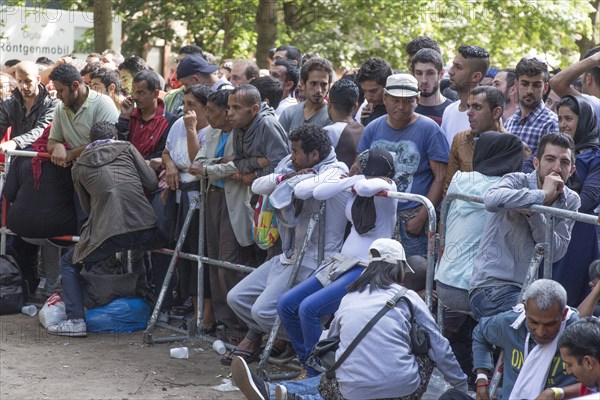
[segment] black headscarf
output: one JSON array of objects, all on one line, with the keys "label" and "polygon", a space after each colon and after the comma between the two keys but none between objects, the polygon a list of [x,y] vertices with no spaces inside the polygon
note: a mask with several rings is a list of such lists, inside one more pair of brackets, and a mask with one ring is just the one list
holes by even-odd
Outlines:
[{"label": "black headscarf", "polygon": [[502,176],[508,173],[521,171],[523,162],[523,143],[517,136],[509,133],[502,133],[494,131],[487,131],[480,135],[474,146],[473,166],[474,170],[482,174],[490,176]]},{"label": "black headscarf", "polygon": [[[559,107],[570,107],[569,104],[560,105],[567,99],[574,103],[574,108],[573,112],[578,115],[578,122],[573,140],[574,140],[576,154],[588,148],[600,146],[600,133],[596,116],[589,102],[582,96],[577,96],[567,95],[562,98]],[[583,183],[579,175],[576,170],[569,178],[566,183],[567,187],[575,192],[580,193],[583,187]]]},{"label": "black headscarf", "polygon": [[[361,174],[367,176],[384,177],[393,178],[395,173],[393,156],[386,150],[377,148],[373,148],[364,151],[358,155],[357,160]],[[357,195],[352,206],[351,212],[353,225],[356,231],[361,235],[370,231],[375,227],[377,216],[373,197],[363,197]]]}]

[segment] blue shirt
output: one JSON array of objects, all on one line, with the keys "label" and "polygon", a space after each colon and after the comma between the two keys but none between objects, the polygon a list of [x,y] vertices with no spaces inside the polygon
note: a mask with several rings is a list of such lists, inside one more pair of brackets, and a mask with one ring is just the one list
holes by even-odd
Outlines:
[{"label": "blue shirt", "polygon": [[[395,173],[394,178],[398,191],[426,196],[434,180],[434,176],[429,161],[448,162],[449,150],[447,142],[439,126],[431,119],[421,115],[411,124],[401,129],[394,129],[387,122],[387,114],[373,121],[365,128],[358,147],[358,153],[370,148],[382,148],[392,153],[395,163]],[[410,209],[419,206],[419,203],[414,202],[398,201],[398,211]]]},{"label": "blue shirt", "polygon": [[528,145],[534,155],[542,136],[550,132],[558,131],[558,118],[556,114],[546,108],[544,102],[540,102],[537,108],[525,117],[521,117],[522,112],[520,106],[512,116],[508,118],[505,125],[505,129],[509,132],[518,136],[524,142]]},{"label": "blue shirt", "polygon": [[[230,132],[222,132],[219,137],[219,140],[216,149],[215,154],[215,158],[222,158],[224,155],[225,147],[230,134]],[[224,188],[224,179],[220,179],[212,183],[212,185],[217,187]]]}]

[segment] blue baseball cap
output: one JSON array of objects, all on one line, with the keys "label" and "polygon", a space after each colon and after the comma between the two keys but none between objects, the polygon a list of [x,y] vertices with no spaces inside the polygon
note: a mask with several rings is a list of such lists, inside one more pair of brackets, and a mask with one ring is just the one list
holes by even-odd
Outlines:
[{"label": "blue baseball cap", "polygon": [[189,55],[182,60],[181,60],[177,68],[176,74],[178,78],[183,78],[197,73],[201,73],[210,74],[218,70],[220,68],[215,65],[210,65],[204,58],[194,55]]}]

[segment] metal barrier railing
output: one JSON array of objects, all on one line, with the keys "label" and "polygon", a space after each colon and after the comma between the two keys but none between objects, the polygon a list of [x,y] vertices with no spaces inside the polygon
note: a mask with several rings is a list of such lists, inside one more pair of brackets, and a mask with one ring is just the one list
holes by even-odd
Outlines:
[{"label": "metal barrier railing", "polygon": [[[554,242],[553,238],[554,232],[555,218],[564,218],[594,225],[600,225],[599,220],[596,216],[557,208],[540,205],[533,205],[527,208],[510,210],[513,211],[531,211],[545,215],[546,220],[545,235],[545,242],[536,245],[534,251],[521,291],[521,299],[527,287],[536,279],[541,262],[543,257],[544,263],[543,277],[546,279],[552,279],[552,273]],[[446,243],[446,238],[447,218],[452,202],[458,200],[483,204],[485,200],[480,196],[472,195],[461,193],[448,193],[442,203],[440,218],[440,260]],[[489,398],[493,398],[501,380],[504,366],[502,353],[501,352],[490,383]],[[444,322],[444,307],[441,299],[438,299],[438,324],[443,332]]]}]

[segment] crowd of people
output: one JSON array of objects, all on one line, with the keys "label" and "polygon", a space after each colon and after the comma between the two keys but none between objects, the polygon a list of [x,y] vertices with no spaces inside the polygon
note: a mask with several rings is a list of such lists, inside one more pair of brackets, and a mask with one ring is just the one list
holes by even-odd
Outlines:
[{"label": "crowd of people", "polygon": [[[503,351],[504,377],[498,398],[564,399],[600,390],[600,323],[594,310],[600,297],[600,252],[597,226],[555,216],[551,238],[546,237],[547,216],[527,210],[532,204],[593,215],[600,212],[600,47],[590,50],[581,61],[551,75],[547,63],[537,57],[524,57],[512,68],[491,68],[489,52],[476,45],[461,45],[447,70],[437,42],[421,35],[406,46],[410,69],[401,72],[377,56],[342,74],[326,59],[285,44],[269,52],[270,69],[259,69],[253,59],[221,60],[192,44],[180,47],[170,76],[163,77],[138,56],[124,57],[113,49],[81,59],[8,61],[0,77],[0,151],[27,150],[49,154],[49,159],[14,157],[2,192],[9,205],[7,227],[15,234],[10,243],[34,295],[46,296],[60,289],[68,318],[47,328],[52,335],[87,336],[81,273],[112,264],[116,252],[131,250],[136,295],[153,300],[160,290],[170,258],[147,250],[174,246],[201,185],[205,190],[203,219],[197,205],[181,250],[255,268],[251,274],[212,266],[204,269],[204,287],[199,289],[196,264],[179,259],[176,284],[163,305],[163,316],[183,307],[195,318],[201,308],[202,330],[236,345],[220,362],[231,366],[234,380],[249,399],[420,399],[436,365],[453,388],[441,397],[447,399],[468,398],[468,388],[480,399],[487,399],[498,348]],[[424,195],[438,211],[448,195],[449,212],[443,224],[444,246],[435,275],[435,301],[445,308],[444,331],[440,330],[424,301],[428,260],[428,210],[421,203],[378,196],[384,190]],[[304,369],[304,380],[269,385],[247,367],[259,358],[265,337],[280,317],[282,324],[270,355],[281,362],[297,357]],[[554,261],[551,278],[525,282],[536,246],[547,241]],[[335,368],[329,370],[311,353],[320,338],[339,339]],[[265,210],[274,215],[266,235],[259,235],[258,217]],[[415,326],[428,336],[426,351],[418,350],[414,340]],[[457,193],[482,196],[484,204],[450,199]],[[324,203],[322,231],[311,223]],[[80,236],[75,245],[50,239],[67,235]],[[204,221],[205,238],[199,242],[199,221]]]}]

